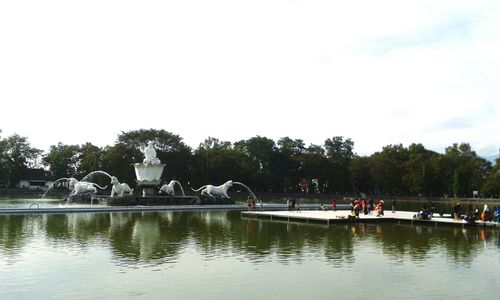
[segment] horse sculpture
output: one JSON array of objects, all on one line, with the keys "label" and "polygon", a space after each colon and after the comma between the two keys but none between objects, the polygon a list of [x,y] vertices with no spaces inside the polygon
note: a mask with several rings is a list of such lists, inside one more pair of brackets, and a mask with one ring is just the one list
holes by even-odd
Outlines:
[{"label": "horse sculpture", "polygon": [[205,185],[197,189],[196,190],[191,188],[194,192],[197,192],[201,190],[201,195],[206,195],[212,198],[222,197],[223,198],[230,198],[227,194],[228,189],[233,185],[233,184],[232,180],[230,180],[219,186],[207,185]]}]

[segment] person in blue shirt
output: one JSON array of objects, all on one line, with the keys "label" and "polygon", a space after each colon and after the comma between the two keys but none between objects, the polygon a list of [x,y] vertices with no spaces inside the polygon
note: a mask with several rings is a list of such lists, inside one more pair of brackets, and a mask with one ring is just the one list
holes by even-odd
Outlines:
[{"label": "person in blue shirt", "polygon": [[495,208],[494,217],[495,222],[500,222],[500,206],[496,206]]}]

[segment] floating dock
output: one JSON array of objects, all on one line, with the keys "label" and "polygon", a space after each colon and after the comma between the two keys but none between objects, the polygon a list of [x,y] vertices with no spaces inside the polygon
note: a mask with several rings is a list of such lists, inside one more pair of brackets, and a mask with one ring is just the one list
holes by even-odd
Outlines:
[{"label": "floating dock", "polygon": [[[185,211],[208,210],[238,210],[242,211],[247,209],[247,205],[237,204],[233,204],[189,205],[173,205],[151,206],[143,206],[139,205],[129,206],[114,206],[92,205],[81,206],[75,205],[62,205],[58,207],[40,207],[40,203],[35,202],[27,204],[25,208],[0,208],[0,215],[26,215],[49,214],[83,213],[108,213],[131,212],[148,212],[171,211]],[[263,211],[270,210],[274,211],[286,208],[286,205],[276,204],[265,204],[261,207],[256,208]],[[303,205],[304,209],[317,209],[318,205]]]},{"label": "floating dock", "polygon": [[473,226],[478,226],[499,227],[500,223],[489,221],[484,222],[482,221],[468,222],[464,220],[456,220],[452,218],[450,214],[441,216],[435,213],[430,220],[414,218],[416,212],[400,211],[385,211],[384,215],[378,216],[375,212],[371,214],[365,215],[361,213],[358,218],[354,219],[348,218],[352,213],[348,210],[338,210],[334,211],[330,210],[324,211],[318,209],[313,211],[242,211],[242,216],[249,218],[266,218],[272,220],[280,220],[300,222],[329,224],[362,222],[366,223],[385,222],[402,222],[409,223],[430,224],[436,226],[441,225],[462,226],[460,227]]}]

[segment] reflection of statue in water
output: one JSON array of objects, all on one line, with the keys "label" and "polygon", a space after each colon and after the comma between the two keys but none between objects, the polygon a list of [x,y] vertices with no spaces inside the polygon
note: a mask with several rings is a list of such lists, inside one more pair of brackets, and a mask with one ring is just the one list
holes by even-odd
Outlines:
[{"label": "reflection of statue in water", "polygon": [[148,145],[142,152],[144,153],[145,157],[143,161],[143,163],[156,165],[160,164],[160,160],[156,157],[156,152],[154,146],[154,142],[149,140]]}]

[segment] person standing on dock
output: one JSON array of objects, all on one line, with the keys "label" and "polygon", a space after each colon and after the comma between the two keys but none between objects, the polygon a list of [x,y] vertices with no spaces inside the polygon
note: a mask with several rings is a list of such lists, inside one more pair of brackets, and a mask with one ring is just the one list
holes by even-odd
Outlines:
[{"label": "person standing on dock", "polygon": [[484,204],[484,206],[482,216],[482,221],[489,221],[490,219],[490,213],[489,208],[487,204]]},{"label": "person standing on dock", "polygon": [[379,200],[379,202],[378,202],[376,207],[377,213],[377,217],[383,216],[384,214],[384,202],[383,200]]},{"label": "person standing on dock", "polygon": [[494,217],[494,221],[496,222],[500,222],[500,206],[495,206]]},{"label": "person standing on dock", "polygon": [[335,199],[331,202],[332,208],[333,209],[331,210],[336,211],[336,209],[337,203]]},{"label": "person standing on dock", "polygon": [[392,212],[394,215],[396,208],[396,199],[394,199],[392,205]]},{"label": "person standing on dock", "polygon": [[461,220],[461,207],[459,202],[457,202],[453,205],[452,209],[453,207],[453,216],[455,220]]},{"label": "person standing on dock", "polygon": [[368,213],[368,205],[366,199],[363,198],[360,203],[361,209],[363,211],[364,215],[367,215]]}]

